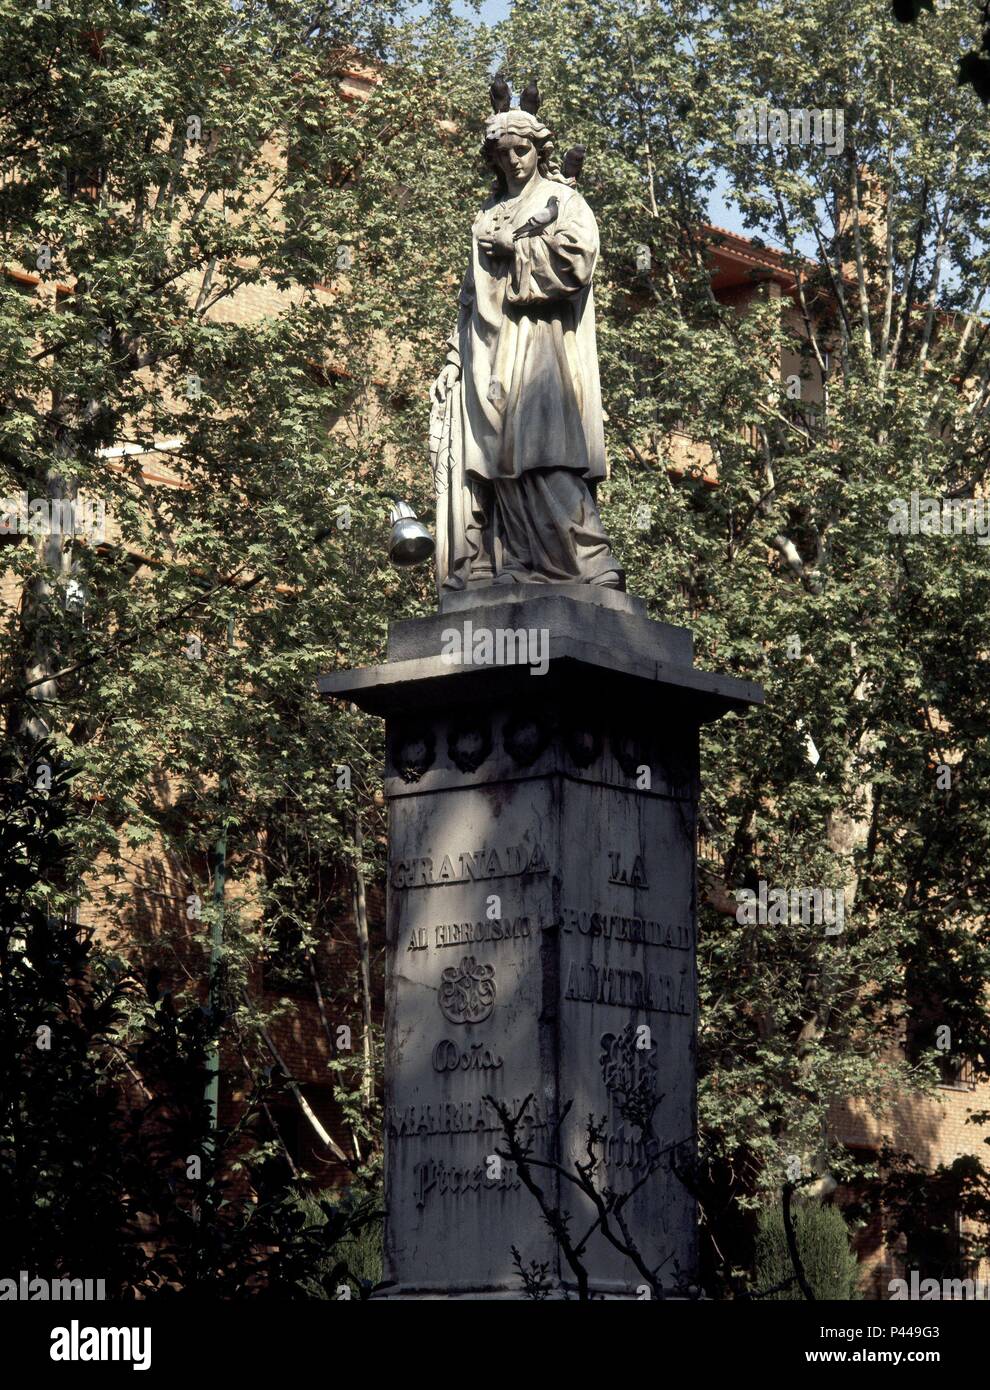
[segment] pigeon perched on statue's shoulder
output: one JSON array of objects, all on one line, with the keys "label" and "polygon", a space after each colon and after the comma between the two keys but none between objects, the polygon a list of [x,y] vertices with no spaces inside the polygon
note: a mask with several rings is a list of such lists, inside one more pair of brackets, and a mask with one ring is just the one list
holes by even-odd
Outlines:
[{"label": "pigeon perched on statue's shoulder", "polygon": [[559,200],[555,197],[550,197],[545,207],[533,215],[524,224],[514,231],[512,238],[516,241],[527,237],[538,236],[557,219],[559,211]]},{"label": "pigeon perched on statue's shoulder", "polygon": [[584,162],[586,150],[584,145],[575,145],[566,152],[563,159],[562,171],[564,176],[573,186],[580,178]]}]

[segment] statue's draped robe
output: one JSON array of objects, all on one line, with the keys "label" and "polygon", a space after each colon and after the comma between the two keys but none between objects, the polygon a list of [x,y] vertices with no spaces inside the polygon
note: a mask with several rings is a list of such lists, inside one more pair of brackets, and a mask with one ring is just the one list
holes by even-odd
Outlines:
[{"label": "statue's draped robe", "polygon": [[[461,288],[459,321],[448,360],[460,364],[460,379],[431,421],[431,440],[438,494],[438,571],[442,588],[459,588],[500,575],[538,581],[595,580],[615,572],[615,564],[595,506],[592,488],[606,473],[592,283],[599,245],[597,226],[590,208],[572,186],[536,177],[517,200],[492,199],[483,207],[472,229],[472,259]],[[517,230],[552,199],[559,200],[558,216],[542,232],[516,240],[511,258],[492,258],[478,243],[502,229]]]}]

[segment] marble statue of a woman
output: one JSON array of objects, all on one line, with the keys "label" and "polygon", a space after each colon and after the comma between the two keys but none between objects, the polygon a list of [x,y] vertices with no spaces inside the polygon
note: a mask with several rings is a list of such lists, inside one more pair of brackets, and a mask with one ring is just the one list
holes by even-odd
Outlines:
[{"label": "marble statue of a woman", "polygon": [[620,589],[624,582],[598,514],[594,490],[606,472],[592,284],[600,239],[591,209],[555,160],[551,133],[538,118],[539,97],[533,83],[525,90],[520,108],[509,109],[509,88],[498,78],[492,89],[493,117],[487,122],[483,152],[497,183],[473,224],[471,259],[461,287],[458,325],[450,340],[446,363],[433,386],[430,441],[437,495],[437,570],[440,593],[488,584],[584,582]]}]

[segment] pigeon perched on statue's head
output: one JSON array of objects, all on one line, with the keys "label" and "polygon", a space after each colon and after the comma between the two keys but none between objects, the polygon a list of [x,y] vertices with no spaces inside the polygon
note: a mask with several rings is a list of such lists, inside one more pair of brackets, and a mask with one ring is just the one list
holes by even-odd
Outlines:
[{"label": "pigeon perched on statue's head", "polygon": [[495,77],[490,87],[490,97],[493,111],[497,114],[505,113],[510,109],[511,101],[511,88],[500,72]]},{"label": "pigeon perched on statue's head", "polygon": [[535,116],[539,110],[541,99],[538,89],[537,81],[534,79],[529,82],[522,92],[520,98],[520,108]]}]

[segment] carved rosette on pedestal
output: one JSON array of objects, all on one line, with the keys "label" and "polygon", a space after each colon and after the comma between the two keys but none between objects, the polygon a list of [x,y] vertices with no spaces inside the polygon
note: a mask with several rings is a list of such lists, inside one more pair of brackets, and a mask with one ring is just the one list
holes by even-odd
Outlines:
[{"label": "carved rosette on pedestal", "polygon": [[[694,669],[689,632],[649,621],[634,598],[584,585],[480,590],[455,597],[453,611],[392,625],[386,665],[323,677],[322,693],[351,699],[387,720],[389,837],[386,1015],[386,1277],[392,1297],[521,1297],[510,1248],[547,1265],[557,1289],[573,1288],[573,1278],[512,1163],[494,1159],[506,1142],[490,1096],[518,1112],[528,1096],[524,1127],[536,1155],[570,1166],[585,1154],[588,1116],[604,1122],[598,1183],[619,1192],[637,1188],[623,1215],[649,1267],[664,1263],[664,1281],[672,1294],[694,1279],[697,1259],[696,1206],[681,1177],[696,1147],[695,821],[698,796],[698,730],[702,723],[762,701],[758,686]],[[584,1258],[595,1292],[633,1298],[644,1280],[633,1264],[596,1233]],[[528,664],[454,665],[449,659],[449,632],[492,634],[495,652],[547,656],[545,675],[535,675]],[[538,1177],[551,1202],[571,1210],[576,1233],[593,1219],[586,1199],[544,1168]],[[530,633],[528,648],[497,636]]]}]

